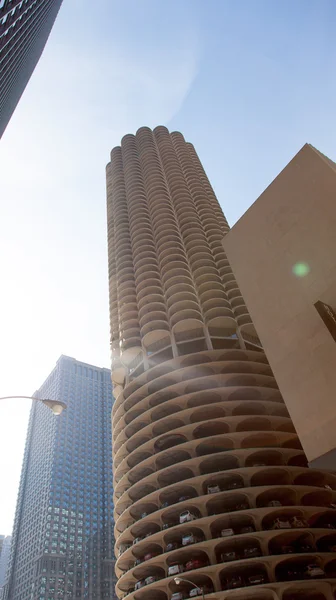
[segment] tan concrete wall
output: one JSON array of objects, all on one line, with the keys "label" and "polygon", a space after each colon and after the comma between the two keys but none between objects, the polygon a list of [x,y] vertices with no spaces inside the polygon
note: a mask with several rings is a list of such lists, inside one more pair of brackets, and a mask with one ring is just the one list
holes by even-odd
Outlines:
[{"label": "tan concrete wall", "polygon": [[[246,303],[306,453],[310,461],[336,448],[336,343],[314,307],[316,301],[321,300],[336,309],[336,165],[307,143],[224,238],[224,247]],[[293,275],[293,265],[304,261],[311,270],[304,278]]]}]

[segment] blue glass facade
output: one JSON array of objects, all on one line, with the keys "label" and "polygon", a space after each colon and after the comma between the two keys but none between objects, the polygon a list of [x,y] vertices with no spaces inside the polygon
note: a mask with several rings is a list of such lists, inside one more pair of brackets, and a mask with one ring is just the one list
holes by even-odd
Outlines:
[{"label": "blue glass facade", "polygon": [[65,598],[99,599],[114,598],[114,555],[111,414],[113,400],[110,371],[80,362],[63,355],[58,361],[55,368],[35,395],[39,397],[60,399],[68,405],[60,417],[55,418],[49,409],[37,402],[33,403],[30,418],[13,535],[13,549],[5,598],[12,600],[53,600]]},{"label": "blue glass facade", "polygon": [[41,55],[62,2],[62,0],[0,0],[0,138],[28,82]]}]

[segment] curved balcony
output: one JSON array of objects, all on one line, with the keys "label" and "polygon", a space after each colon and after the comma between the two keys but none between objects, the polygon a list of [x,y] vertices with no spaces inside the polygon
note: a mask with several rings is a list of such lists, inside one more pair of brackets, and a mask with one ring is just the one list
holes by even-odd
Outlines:
[{"label": "curved balcony", "polygon": [[[174,359],[143,374],[124,394],[124,403],[117,409],[120,415],[114,426],[114,440],[118,444],[115,456],[115,497],[117,548],[131,544],[118,560],[117,571],[119,575],[118,594],[126,593],[130,588],[137,597],[142,590],[141,582],[147,580],[143,590],[160,584],[169,589],[176,564],[202,578],[209,577],[213,590],[223,593],[228,581],[239,581],[240,571],[244,571],[243,587],[267,585],[259,578],[267,576],[267,582],[278,582],[275,575],[276,561],[287,548],[291,559],[293,550],[301,556],[309,545],[307,536],[313,536],[314,553],[332,552],[334,539],[327,529],[332,513],[336,523],[336,513],[331,508],[336,478],[316,471],[308,471],[303,453],[268,366],[262,355],[254,362],[257,353],[208,351],[198,354]],[[326,525],[321,535],[310,533],[317,525]]]},{"label": "curved balcony", "polygon": [[[118,596],[134,600],[179,600],[203,596],[210,600],[336,600],[336,476],[310,469],[272,374],[222,246],[222,237],[229,228],[193,147],[177,132],[170,134],[164,126],[152,130],[142,127],[135,136],[125,136],[108,170],[108,232],[112,241],[109,259],[111,311],[116,322],[110,330],[114,349],[118,352],[119,331],[123,334],[121,361],[115,360],[113,377],[117,398],[113,410],[115,535],[117,554]],[[147,370],[123,387],[125,353],[130,352],[129,368],[146,352]],[[182,574],[193,583],[177,585],[173,577]],[[225,344],[227,350],[204,350]],[[137,286],[133,280],[133,255]],[[141,324],[141,341],[136,324]]]}]

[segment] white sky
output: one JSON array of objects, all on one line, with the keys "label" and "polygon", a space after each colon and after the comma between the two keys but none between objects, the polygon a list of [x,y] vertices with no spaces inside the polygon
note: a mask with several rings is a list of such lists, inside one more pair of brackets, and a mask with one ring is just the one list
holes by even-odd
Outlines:
[{"label": "white sky", "polygon": [[[1,279],[0,310],[0,396],[33,393],[48,375],[61,353],[109,368],[109,339],[105,204],[105,167],[111,148],[119,143],[121,136],[143,125],[162,125],[181,130],[196,147],[230,222],[234,223],[307,140],[332,158],[336,158],[336,128],[334,114],[336,95],[335,6],[332,0],[285,0],[281,3],[267,0],[239,0],[169,0],[65,0],[43,56],[0,143],[0,271]],[[0,534],[11,532],[30,401],[0,402]]]}]

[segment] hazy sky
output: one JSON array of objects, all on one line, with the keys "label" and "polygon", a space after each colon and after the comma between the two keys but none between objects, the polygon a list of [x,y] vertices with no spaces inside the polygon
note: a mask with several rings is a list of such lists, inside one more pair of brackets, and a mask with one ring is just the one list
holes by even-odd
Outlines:
[{"label": "hazy sky", "polygon": [[[194,143],[231,225],[236,221],[306,141],[336,160],[336,39],[336,6],[333,0],[155,0],[65,0],[43,56],[0,143],[1,194],[0,221],[1,280],[0,311],[0,396],[33,393],[43,382],[61,353],[102,366],[109,366],[109,337],[105,206],[105,167],[111,148],[119,143],[121,136],[142,126],[162,124],[181,131]],[[0,534],[11,531],[30,401],[1,402],[0,411]]]}]

